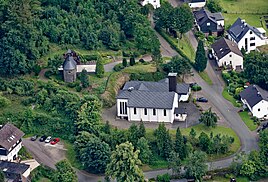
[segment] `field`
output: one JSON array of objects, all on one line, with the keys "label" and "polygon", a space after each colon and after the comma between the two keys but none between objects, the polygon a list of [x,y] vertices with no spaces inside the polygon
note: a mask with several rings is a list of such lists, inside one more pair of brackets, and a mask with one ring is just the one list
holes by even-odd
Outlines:
[{"label": "field", "polygon": [[257,126],[248,114],[248,112],[246,111],[242,111],[244,112],[240,112],[239,114],[241,118],[250,130],[252,131],[256,130],[258,126]]},{"label": "field", "polygon": [[[253,26],[259,27],[263,27],[262,26],[260,19],[263,15],[268,15],[268,5],[267,0],[220,0],[220,3],[224,10],[224,14],[223,15],[225,19],[225,24],[226,26],[230,25],[239,17],[246,20],[247,23]],[[263,26],[266,30],[267,30],[267,28]]]}]

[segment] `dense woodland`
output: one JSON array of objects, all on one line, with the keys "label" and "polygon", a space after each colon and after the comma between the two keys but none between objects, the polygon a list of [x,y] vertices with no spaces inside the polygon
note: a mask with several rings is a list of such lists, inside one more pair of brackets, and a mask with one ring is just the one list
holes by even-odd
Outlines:
[{"label": "dense woodland", "polygon": [[148,10],[146,11],[142,7],[138,5],[138,1],[128,0],[108,0],[110,1],[98,0],[87,1],[81,0],[64,0],[60,1],[44,0],[0,0],[0,73],[3,75],[15,75],[29,73],[36,65],[39,58],[48,52],[51,43],[55,43],[59,45],[75,45],[89,50],[104,49],[135,51],[142,53],[152,53],[155,55],[159,54],[159,41],[150,26],[147,16]]}]

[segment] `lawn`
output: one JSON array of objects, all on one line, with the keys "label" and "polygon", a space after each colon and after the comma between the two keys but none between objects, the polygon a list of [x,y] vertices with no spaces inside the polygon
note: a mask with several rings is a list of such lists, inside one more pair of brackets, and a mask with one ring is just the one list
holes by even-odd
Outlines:
[{"label": "lawn", "polygon": [[82,167],[81,162],[78,161],[76,157],[75,148],[74,150],[74,145],[67,141],[64,141],[64,145],[67,150],[66,155],[66,157],[71,164],[73,168],[74,167],[78,169],[83,169],[83,165]]},{"label": "lawn", "polygon": [[258,126],[254,122],[249,115],[247,111],[242,111],[244,112],[240,112],[239,114],[241,118],[250,130],[252,131],[256,130]]},{"label": "lawn", "polygon": [[[247,23],[253,26],[259,27],[263,27],[262,26],[260,19],[264,14],[268,15],[268,5],[267,0],[220,0],[220,3],[226,13],[222,13],[225,19],[225,25],[227,26],[233,24],[233,23],[239,16],[241,19],[245,19]],[[266,26],[264,28],[267,30]]]},{"label": "lawn", "polygon": [[222,93],[222,96],[227,100],[232,103],[234,107],[241,107],[241,103],[240,105],[235,98],[229,94],[228,89],[227,91],[227,87],[225,87]]},{"label": "lawn", "polygon": [[213,83],[209,76],[208,75],[206,71],[202,71],[204,72],[200,72],[198,73],[203,80],[209,85],[213,85]]},{"label": "lawn", "polygon": [[[200,124],[195,126],[187,128],[181,128],[181,131],[183,135],[188,136],[192,128],[196,131],[197,137],[199,136],[201,132],[203,132],[209,135],[212,131],[215,137],[216,134],[228,135],[234,138],[234,142],[231,146],[229,153],[222,155],[212,155],[208,156],[208,159],[209,161],[226,157],[233,154],[237,151],[238,151],[241,145],[239,137],[236,134],[231,128],[226,127],[222,126],[218,126],[214,128],[209,128],[202,124]],[[153,132],[155,131],[152,129],[146,129],[146,138],[147,136],[148,140],[152,140],[154,137]],[[171,129],[169,130],[172,138],[175,139],[176,131],[175,129]]]}]

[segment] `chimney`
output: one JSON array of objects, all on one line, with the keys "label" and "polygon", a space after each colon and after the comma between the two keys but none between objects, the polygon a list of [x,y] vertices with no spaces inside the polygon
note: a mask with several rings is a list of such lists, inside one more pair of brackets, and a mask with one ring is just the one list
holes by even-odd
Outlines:
[{"label": "chimney", "polygon": [[177,79],[176,81],[177,75],[177,73],[170,73],[168,74],[169,88],[169,92],[173,92],[172,91],[176,92],[177,84]]}]

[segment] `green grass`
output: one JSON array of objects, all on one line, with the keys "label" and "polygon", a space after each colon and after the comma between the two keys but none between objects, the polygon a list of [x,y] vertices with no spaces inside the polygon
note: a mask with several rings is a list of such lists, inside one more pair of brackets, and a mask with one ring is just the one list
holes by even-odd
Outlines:
[{"label": "green grass", "polygon": [[[209,135],[212,131],[215,137],[216,134],[228,135],[234,138],[234,143],[231,145],[230,150],[227,154],[222,155],[209,155],[208,158],[209,161],[226,157],[233,154],[238,151],[241,145],[239,137],[236,134],[231,128],[226,127],[222,126],[218,126],[214,128],[209,128],[202,124],[200,124],[195,126],[187,128],[181,128],[181,131],[183,135],[188,136],[192,128],[196,131],[197,137],[199,136],[201,132],[203,132]],[[153,134],[154,130],[152,129],[148,129],[147,127],[146,132],[146,138],[148,138],[148,140],[152,140],[154,139],[154,135]],[[170,133],[172,138],[175,139],[176,131],[175,129],[170,129],[169,131]]]},{"label": "green grass", "polygon": [[83,165],[82,167],[80,160],[79,162],[78,159],[77,160],[75,150],[73,144],[69,143],[71,142],[65,141],[64,140],[64,145],[67,150],[66,155],[66,157],[71,164],[73,168],[74,167],[78,169],[83,169]]},{"label": "green grass", "polygon": [[[235,20],[239,17],[246,20],[246,22],[252,26],[258,27],[262,27],[261,22],[260,21],[260,17],[264,14],[268,15],[268,5],[267,0],[220,0],[220,3],[224,10],[225,11],[227,11],[227,13],[223,13],[223,15],[225,19],[225,24],[226,26],[231,25],[233,24]],[[263,26],[263,28],[268,29],[264,26]]]},{"label": "green grass", "polygon": [[227,100],[232,103],[234,107],[241,107],[241,104],[237,102],[237,101],[234,97],[230,95],[227,89],[227,87],[225,87],[222,93],[222,96]]},{"label": "green grass", "polygon": [[121,71],[124,73],[141,73],[152,72],[156,72],[156,67],[154,65],[150,64],[145,65],[141,64],[135,64],[137,65],[127,67]]},{"label": "green grass", "polygon": [[26,97],[19,96],[14,94],[4,94],[2,95],[11,101],[11,104],[5,107],[0,109],[0,117],[3,114],[12,113],[10,114],[15,114],[19,113],[25,109],[27,108],[21,104],[22,100],[24,100]]},{"label": "green grass", "polygon": [[249,115],[247,111],[242,111],[244,112],[240,112],[239,114],[241,118],[250,130],[252,131],[256,130],[258,126],[254,122]]},{"label": "green grass", "polygon": [[204,72],[200,72],[198,73],[203,80],[209,85],[213,85],[213,83],[209,76],[208,75],[206,71],[202,71]]},{"label": "green grass", "polygon": [[47,178],[42,178],[37,181],[38,182],[51,182],[51,180]]}]

